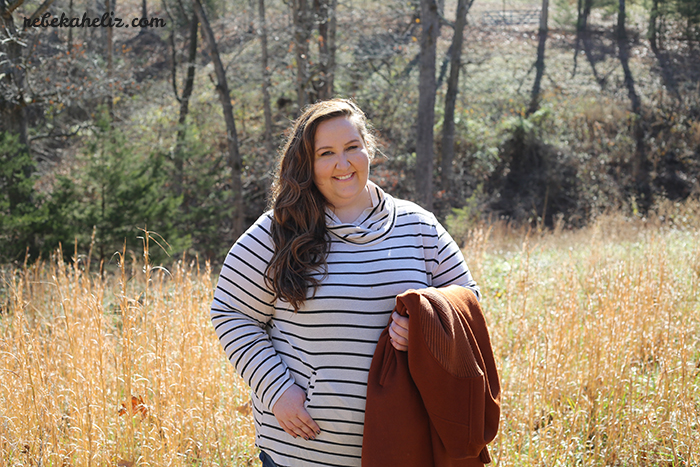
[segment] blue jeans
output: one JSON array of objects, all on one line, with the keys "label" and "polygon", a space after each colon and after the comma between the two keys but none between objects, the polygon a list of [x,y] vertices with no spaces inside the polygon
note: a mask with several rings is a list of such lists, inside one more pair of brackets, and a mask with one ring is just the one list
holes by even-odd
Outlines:
[{"label": "blue jeans", "polygon": [[270,457],[271,456],[267,455],[264,451],[261,451],[259,457],[262,462],[262,467],[278,467]]}]

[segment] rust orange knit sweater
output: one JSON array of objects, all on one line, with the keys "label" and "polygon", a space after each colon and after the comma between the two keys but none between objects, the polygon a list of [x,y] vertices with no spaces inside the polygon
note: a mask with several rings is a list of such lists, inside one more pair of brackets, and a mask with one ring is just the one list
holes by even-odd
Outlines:
[{"label": "rust orange knit sweater", "polygon": [[362,467],[471,467],[482,466],[491,461],[486,445],[496,436],[500,414],[500,384],[484,317],[475,295],[464,287],[451,286],[439,289],[410,290],[398,296],[395,310],[403,316],[409,315],[409,352],[396,351],[391,344],[387,328],[381,334],[369,371],[362,454]]}]

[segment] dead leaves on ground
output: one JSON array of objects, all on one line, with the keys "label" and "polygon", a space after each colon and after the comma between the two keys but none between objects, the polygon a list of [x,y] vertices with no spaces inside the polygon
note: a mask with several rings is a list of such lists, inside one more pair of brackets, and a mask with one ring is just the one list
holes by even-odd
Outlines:
[{"label": "dead leaves on ground", "polygon": [[122,403],[118,411],[118,416],[129,415],[133,418],[136,414],[140,415],[142,419],[148,416],[149,412],[149,408],[144,402],[143,398],[140,396],[137,397],[132,395],[130,399]]},{"label": "dead leaves on ground", "polygon": [[244,416],[250,416],[252,413],[252,401],[248,400],[246,403],[236,408],[236,411],[240,413]]}]

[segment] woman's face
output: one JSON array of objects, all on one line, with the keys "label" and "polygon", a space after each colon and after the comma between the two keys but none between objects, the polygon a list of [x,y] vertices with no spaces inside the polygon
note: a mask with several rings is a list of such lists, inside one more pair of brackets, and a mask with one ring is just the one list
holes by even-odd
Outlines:
[{"label": "woman's face", "polygon": [[[350,213],[358,215],[367,207],[371,206],[371,200],[365,190],[368,180],[370,160],[368,152],[362,137],[356,127],[348,117],[337,117],[320,123],[316,130],[315,136],[314,171],[314,181],[319,190],[341,220]],[[346,213],[346,216],[341,216],[341,212]]]}]

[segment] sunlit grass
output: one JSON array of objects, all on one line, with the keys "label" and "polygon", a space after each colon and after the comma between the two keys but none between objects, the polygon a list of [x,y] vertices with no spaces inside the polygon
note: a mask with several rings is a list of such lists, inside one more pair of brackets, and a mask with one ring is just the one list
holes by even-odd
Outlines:
[{"label": "sunlit grass", "polygon": [[578,232],[523,236],[521,245],[498,253],[483,247],[476,260],[485,297],[484,303],[503,384],[502,425],[492,450],[498,465],[517,466],[529,465],[686,466],[700,464],[700,230],[694,229],[658,227],[640,219],[632,220],[606,216],[592,227]]},{"label": "sunlit grass", "polygon": [[153,268],[134,258],[124,265],[119,254],[112,260],[119,264],[119,272],[103,281],[82,262],[74,266],[58,261],[45,261],[5,274],[5,301],[0,321],[0,464],[8,466],[33,465],[125,465],[254,465],[253,427],[243,406],[249,397],[246,387],[223,356],[208,317],[213,285],[211,271],[188,260],[175,263],[169,271]]},{"label": "sunlit grass", "polygon": [[[503,387],[501,430],[491,447],[495,466],[687,466],[700,464],[700,235],[695,210],[691,217],[656,216],[653,220],[608,215],[582,231],[530,232],[510,229],[498,224],[471,229],[464,252],[484,294],[484,302]],[[211,327],[208,315],[216,271],[185,258],[166,269],[153,268],[140,257],[123,261],[124,253],[113,256],[117,271],[100,280],[99,268],[82,260],[69,264],[54,259],[3,272],[0,301],[0,464],[9,466],[116,465],[127,466],[260,465],[255,458],[252,422],[246,407],[248,390],[226,360]]]}]

